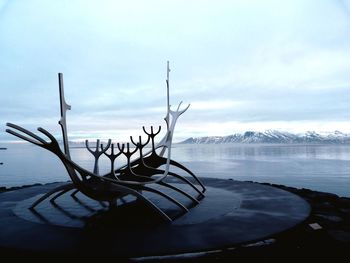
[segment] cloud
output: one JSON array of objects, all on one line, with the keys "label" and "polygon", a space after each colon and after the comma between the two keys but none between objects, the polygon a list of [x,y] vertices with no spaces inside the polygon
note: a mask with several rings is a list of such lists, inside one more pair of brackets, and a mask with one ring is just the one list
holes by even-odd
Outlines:
[{"label": "cloud", "polygon": [[191,109],[194,110],[207,111],[216,110],[220,110],[231,109],[234,107],[238,107],[243,103],[241,102],[229,100],[210,100],[208,101],[195,101],[191,103]]},{"label": "cloud", "polygon": [[[263,1],[155,1],[63,1],[51,2],[36,0],[24,1],[0,1],[0,92],[0,123],[11,121],[31,127],[44,126],[59,134],[57,123],[59,113],[57,73],[63,71],[67,102],[73,106],[69,114],[70,134],[75,138],[82,136],[124,136],[128,133],[138,133],[141,126],[149,123],[153,125],[162,125],[166,107],[165,81],[167,60],[171,61],[170,90],[171,105],[177,105],[181,100],[192,105],[180,120],[176,136],[183,137],[199,134],[221,135],[225,131],[230,133],[238,127],[270,129],[276,127],[293,129],[292,125],[323,128],[339,125],[338,130],[348,129],[350,89],[350,21],[348,13],[349,1],[304,0],[282,1],[273,0]],[[0,133],[0,139],[9,139],[7,135]]]}]

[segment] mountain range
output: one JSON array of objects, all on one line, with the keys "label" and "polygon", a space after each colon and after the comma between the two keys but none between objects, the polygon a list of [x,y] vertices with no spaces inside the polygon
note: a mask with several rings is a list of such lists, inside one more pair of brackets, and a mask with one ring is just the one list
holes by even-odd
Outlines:
[{"label": "mountain range", "polygon": [[329,132],[324,132],[320,133],[313,131],[308,131],[304,133],[295,133],[285,132],[274,130],[267,130],[263,132],[251,131],[247,131],[243,133],[236,133],[232,135],[224,136],[213,136],[193,138],[193,137],[187,139],[180,143],[187,144],[213,144],[236,143],[277,143],[292,144],[296,143],[301,144],[306,143],[321,144],[325,143],[330,144],[350,144],[350,134],[343,133],[339,131]]}]

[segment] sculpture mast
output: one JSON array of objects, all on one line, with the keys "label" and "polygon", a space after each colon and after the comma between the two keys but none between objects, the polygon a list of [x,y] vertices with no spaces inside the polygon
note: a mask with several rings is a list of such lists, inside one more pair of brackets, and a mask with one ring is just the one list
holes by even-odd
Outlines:
[{"label": "sculpture mast", "polygon": [[66,103],[64,95],[64,94],[63,73],[58,73],[59,86],[60,100],[60,107],[61,117],[58,123],[61,126],[63,138],[64,147],[64,151],[68,158],[70,159],[70,154],[68,142],[67,129],[66,116],[66,112],[67,110],[71,110],[71,106]]},{"label": "sculpture mast", "polygon": [[169,65],[169,61],[167,61],[167,77],[166,81],[167,89],[167,114],[165,119],[167,124],[167,129],[169,132],[169,120],[170,122],[169,117],[170,106],[169,89],[169,74],[170,70]]}]

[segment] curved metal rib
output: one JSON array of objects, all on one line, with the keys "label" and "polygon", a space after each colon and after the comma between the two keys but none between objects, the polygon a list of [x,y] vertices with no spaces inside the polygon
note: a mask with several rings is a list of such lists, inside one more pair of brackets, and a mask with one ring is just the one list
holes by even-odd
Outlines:
[{"label": "curved metal rib", "polygon": [[162,196],[172,202],[186,212],[188,212],[188,209],[183,205],[175,199],[168,195],[162,192],[152,188],[144,186],[143,188],[142,186],[142,190],[144,190],[158,194]]},{"label": "curved metal rib", "polygon": [[200,196],[205,197],[205,196],[194,184],[184,177],[172,172],[169,172],[169,176],[170,175],[185,182],[195,190]]},{"label": "curved metal rib", "polygon": [[[164,164],[165,164],[166,160],[167,159],[158,155],[157,155],[149,156],[145,157],[147,158],[143,158],[143,161],[147,167],[154,168],[156,168],[155,169]],[[196,175],[187,168],[181,164],[171,159],[170,161],[170,165],[173,165],[183,170],[193,177],[196,181],[201,187],[203,191],[200,193],[204,193],[206,190],[205,186],[203,184]],[[153,164],[148,164],[148,162],[152,162],[157,165],[153,166],[151,165]],[[188,179],[187,182],[189,182]],[[169,174],[170,176],[170,171]]]},{"label": "curved metal rib", "polygon": [[185,171],[193,177],[202,188],[204,193],[206,190],[205,186],[203,184],[195,174],[187,168],[181,164],[173,160],[172,161],[171,159],[170,164],[175,166]]},{"label": "curved metal rib", "polygon": [[[173,160],[170,160],[170,164],[175,166],[186,171],[188,173],[196,180],[201,187],[202,187],[203,191],[201,191],[192,183],[184,177],[179,175],[172,172],[169,172],[168,174],[180,179],[188,184],[203,196],[206,189],[202,183],[189,169]],[[153,157],[151,153],[151,156],[147,156],[146,158],[142,158],[142,162],[145,164],[146,168],[155,169],[157,172],[157,170],[162,171],[158,169],[156,169],[165,163],[166,159],[163,157],[157,155],[153,155]],[[153,162],[153,165],[151,165],[146,162],[151,162],[149,161]]]},{"label": "curved metal rib", "polygon": [[199,202],[199,201],[184,191],[179,188],[176,187],[172,185],[162,181],[157,184],[159,184],[163,186],[167,187],[176,191],[184,195],[194,202],[194,203],[198,204]]},{"label": "curved metal rib", "polygon": [[[164,171],[147,165],[144,160],[143,149],[147,144],[152,137],[152,154],[147,158],[161,159],[161,162],[164,163],[166,159],[163,157],[158,156],[154,149],[153,150],[154,144],[154,138],[153,127],[151,127],[151,133],[147,132],[143,126],[144,131],[148,136],[147,142],[143,144],[140,135],[139,137],[139,141],[135,142],[132,137],[130,137],[131,141],[139,150],[139,159],[135,161],[133,163],[135,164],[137,162],[136,167],[129,167],[130,171],[133,175],[138,176],[143,178],[147,176],[151,177],[152,175],[165,173]],[[188,180],[183,178],[179,175],[175,174],[177,179],[178,178],[190,185],[196,191],[203,197],[204,196],[200,190]],[[196,203],[198,203],[198,200],[181,190],[175,187],[173,189],[183,194],[192,200]],[[166,186],[169,188],[174,187],[164,182],[164,186]],[[168,175],[175,175],[169,171]],[[159,133],[160,127],[157,133]],[[170,164],[173,162],[170,160]]]},{"label": "curved metal rib", "polygon": [[[78,165],[71,160],[67,158],[63,157],[62,160],[64,163],[66,167],[70,167],[77,170],[80,173],[85,173],[93,178],[95,178],[103,182],[107,182],[111,184],[109,184],[110,194],[116,193],[121,192],[127,194],[131,194],[142,200],[149,206],[158,213],[161,217],[167,221],[172,221],[170,217],[168,216],[152,202],[137,191],[129,187],[133,185],[131,185],[125,184],[127,183],[122,184],[118,181],[109,178],[97,176],[91,173]],[[138,184],[137,189],[143,190],[148,187],[142,186],[140,187]],[[92,197],[88,195],[91,198],[96,199]],[[151,191],[154,189],[149,190]]]},{"label": "curved metal rib", "polygon": [[[143,160],[142,156],[139,163],[139,165],[132,169],[136,174],[143,174],[145,173],[149,175],[150,176],[157,174],[162,174],[165,172],[162,170],[150,167],[145,165],[143,161]],[[197,192],[200,196],[204,197],[204,194],[191,182],[184,177],[173,172],[171,172],[169,171],[168,175],[171,176],[172,176],[186,183]],[[194,200],[198,201],[197,199]],[[136,169],[136,173],[135,171]],[[141,173],[140,172],[141,169]]]},{"label": "curved metal rib", "polygon": [[[48,143],[45,140],[33,133],[17,125],[10,123],[6,123],[6,127],[7,126],[14,129],[18,130],[23,133],[26,134],[40,142],[40,143],[44,144]],[[7,130],[10,131],[12,130]],[[14,135],[13,132],[12,134]]]},{"label": "curved metal rib", "polygon": [[133,195],[139,199],[141,199],[147,205],[160,215],[163,219],[169,222],[170,222],[173,220],[167,215],[152,202],[147,198],[141,194],[137,191],[133,189],[120,185],[114,185],[114,187],[116,187],[120,189],[122,191],[129,194]]}]

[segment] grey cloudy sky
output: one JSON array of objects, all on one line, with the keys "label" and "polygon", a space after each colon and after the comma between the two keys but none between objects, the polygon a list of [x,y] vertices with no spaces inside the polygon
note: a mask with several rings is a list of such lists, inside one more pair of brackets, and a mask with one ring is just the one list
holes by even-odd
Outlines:
[{"label": "grey cloudy sky", "polygon": [[78,1],[0,0],[0,121],[1,127],[0,140],[10,140],[14,138],[4,132],[4,124],[9,121],[32,129],[41,125],[59,136],[59,110],[57,72],[64,72],[66,99],[73,109],[68,114],[69,133],[72,139],[104,137],[124,140],[127,135],[137,135],[142,125],[163,125],[166,104],[165,81],[167,59],[171,64],[171,104],[175,105],[181,100],[192,105],[187,113],[180,118],[176,133],[177,141],[190,136],[225,135],[246,130],[278,129],[299,132],[307,130],[326,131],[339,130],[350,133],[350,0],[321,0],[261,1],[257,0],[173,1],[150,0],[146,1]]}]

